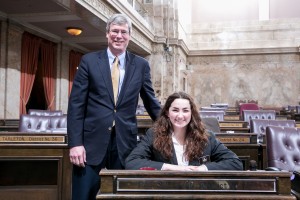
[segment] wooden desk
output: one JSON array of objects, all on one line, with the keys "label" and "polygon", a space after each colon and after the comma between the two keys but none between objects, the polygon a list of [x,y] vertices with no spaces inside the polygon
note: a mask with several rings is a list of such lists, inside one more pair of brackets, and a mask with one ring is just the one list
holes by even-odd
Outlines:
[{"label": "wooden desk", "polygon": [[159,170],[103,170],[100,172],[101,180],[101,187],[97,195],[96,199],[210,199],[219,200],[217,199],[228,200],[239,199],[252,200],[256,199],[267,200],[284,200],[291,199],[296,200],[295,196],[291,195],[291,183],[290,178],[291,174],[287,172],[245,171],[220,171],[198,172],[161,171]]},{"label": "wooden desk", "polygon": [[19,123],[19,119],[0,119],[0,132],[16,132],[18,131]]},{"label": "wooden desk", "polygon": [[0,126],[0,132],[17,132],[18,130],[18,126]]},{"label": "wooden desk", "polygon": [[138,131],[139,135],[144,135],[149,128],[152,127],[153,123],[152,118],[151,120],[150,116],[146,115],[137,115],[137,121]]},{"label": "wooden desk", "polygon": [[8,199],[12,200],[16,199],[29,200],[35,199],[60,200],[67,200],[71,199],[71,174],[72,166],[69,160],[69,151],[67,145],[67,141],[66,134],[52,133],[53,134],[25,133],[0,133],[0,199]]},{"label": "wooden desk", "polygon": [[239,115],[239,111],[237,107],[228,107],[226,111],[226,115]]},{"label": "wooden desk", "polygon": [[224,117],[224,121],[239,121],[240,120],[240,116],[238,115],[231,115],[225,114]]},{"label": "wooden desk", "polygon": [[[300,114],[298,113],[296,114],[294,114],[294,120],[298,122],[299,124],[300,120]],[[300,127],[300,126],[299,125],[299,127]]]},{"label": "wooden desk", "polygon": [[294,171],[293,174],[294,174],[294,178],[291,182],[291,184],[292,194],[293,194],[298,198],[296,199],[300,199],[300,171]]},{"label": "wooden desk", "polygon": [[220,128],[221,132],[231,131],[239,133],[248,133],[249,131],[249,126],[248,122],[244,121],[219,121]]},{"label": "wooden desk", "polygon": [[19,119],[0,119],[0,126],[18,126],[19,124]]},{"label": "wooden desk", "polygon": [[243,161],[244,169],[247,170],[249,169],[250,160],[255,160],[257,163],[257,168],[260,169],[265,169],[267,166],[267,161],[266,144],[258,144],[257,141],[257,134],[255,133],[216,133],[216,137],[228,148],[231,150]]}]

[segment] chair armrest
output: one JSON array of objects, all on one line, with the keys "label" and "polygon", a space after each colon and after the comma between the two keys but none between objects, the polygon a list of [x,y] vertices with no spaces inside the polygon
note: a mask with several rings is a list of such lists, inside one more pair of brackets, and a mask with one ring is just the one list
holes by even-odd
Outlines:
[{"label": "chair armrest", "polygon": [[281,171],[281,169],[276,167],[268,167],[264,170],[269,171]]}]

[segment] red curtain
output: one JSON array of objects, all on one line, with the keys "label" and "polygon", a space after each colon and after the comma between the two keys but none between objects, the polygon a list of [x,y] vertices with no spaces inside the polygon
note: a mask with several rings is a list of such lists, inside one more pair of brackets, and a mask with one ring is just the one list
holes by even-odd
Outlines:
[{"label": "red curtain", "polygon": [[41,44],[41,57],[42,67],[43,81],[43,85],[45,93],[45,97],[47,105],[47,109],[50,110],[54,110],[55,106],[54,104],[55,96],[55,75],[56,63],[55,65],[56,57],[56,44],[52,42],[44,40]]},{"label": "red curtain", "polygon": [[69,94],[70,94],[72,87],[73,81],[78,67],[80,62],[81,58],[83,55],[82,53],[71,50],[69,53]]},{"label": "red curtain", "polygon": [[41,38],[35,36],[29,33],[25,32],[24,33],[22,37],[21,56],[21,72],[20,93],[20,114],[26,114],[26,106],[28,102],[32,88],[38,63],[39,49],[41,41]]}]

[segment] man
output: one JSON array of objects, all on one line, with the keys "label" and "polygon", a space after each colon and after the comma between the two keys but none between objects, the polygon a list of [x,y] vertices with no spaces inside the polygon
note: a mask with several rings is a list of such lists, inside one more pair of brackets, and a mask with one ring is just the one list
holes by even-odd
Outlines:
[{"label": "man", "polygon": [[[99,173],[102,168],[113,169],[124,169],[125,163],[125,159],[137,143],[137,122],[135,113],[140,95],[147,111],[154,121],[159,114],[160,110],[160,105],[154,94],[151,81],[149,63],[144,59],[125,50],[129,44],[132,27],[131,22],[124,14],[115,14],[108,20],[106,28],[106,36],[108,40],[108,48],[103,51],[89,53],[83,56],[74,80],[68,106],[68,142],[70,149],[70,160],[73,165],[72,190],[72,199],[89,200],[95,198],[100,186],[100,180]],[[114,80],[118,80],[116,84]]]}]

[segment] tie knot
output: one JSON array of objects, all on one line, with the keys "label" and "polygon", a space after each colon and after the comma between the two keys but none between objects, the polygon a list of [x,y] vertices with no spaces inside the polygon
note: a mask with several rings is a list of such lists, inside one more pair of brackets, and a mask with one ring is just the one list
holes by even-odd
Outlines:
[{"label": "tie knot", "polygon": [[119,58],[116,56],[113,62],[115,65],[119,63]]}]

